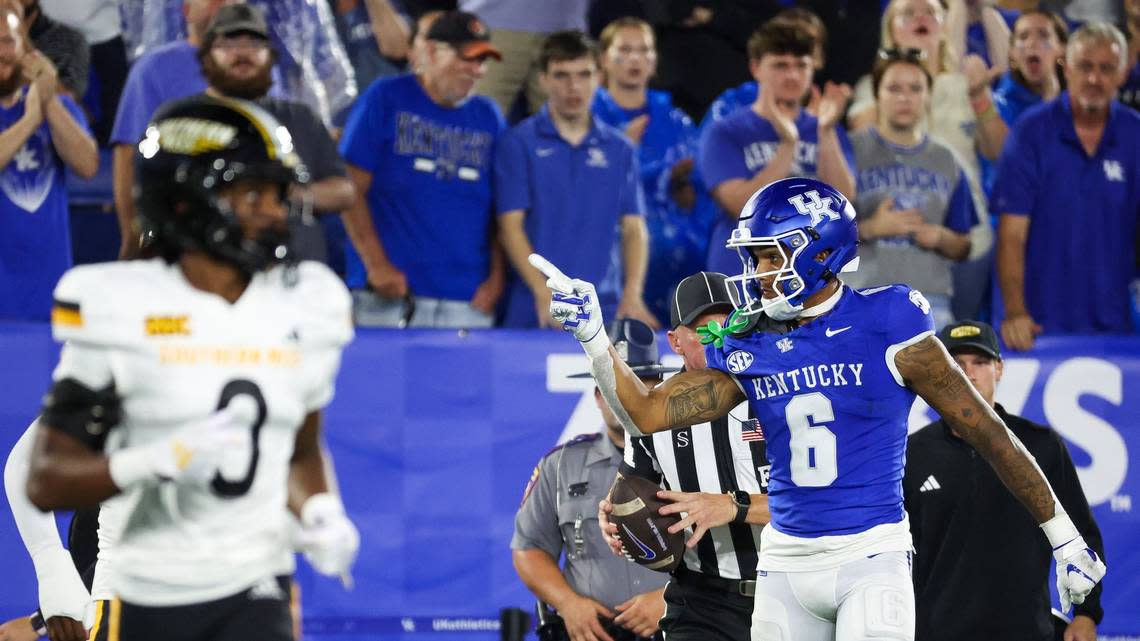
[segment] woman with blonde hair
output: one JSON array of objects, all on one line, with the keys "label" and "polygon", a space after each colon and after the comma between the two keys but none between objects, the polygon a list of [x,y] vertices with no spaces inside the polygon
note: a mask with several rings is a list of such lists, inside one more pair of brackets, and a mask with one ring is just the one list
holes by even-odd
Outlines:
[{"label": "woman with blonde hair", "polygon": [[[989,86],[991,75],[983,60],[974,54],[960,59],[954,38],[965,33],[966,8],[963,0],[951,0],[949,12],[938,0],[891,0],[884,13],[881,25],[882,56],[904,50],[918,50],[924,65],[933,78],[930,105],[925,124],[925,131],[951,148],[959,158],[969,181],[978,217],[983,223],[988,220],[986,200],[981,188],[979,156],[995,160],[1000,154],[1008,129],[997,113]],[[981,308],[988,285],[993,237],[989,223],[977,225],[971,233],[970,262],[956,266],[954,313],[958,318],[974,318]],[[856,84],[854,101],[848,113],[848,121],[853,132],[876,123],[877,116],[871,80],[867,75]]]}]

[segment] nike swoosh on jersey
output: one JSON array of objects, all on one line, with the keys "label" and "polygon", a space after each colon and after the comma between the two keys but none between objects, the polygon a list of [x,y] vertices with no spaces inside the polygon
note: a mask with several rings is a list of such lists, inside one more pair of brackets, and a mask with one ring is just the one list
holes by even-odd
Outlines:
[{"label": "nike swoosh on jersey", "polygon": [[831,337],[851,329],[851,325],[834,330],[828,327],[825,331],[826,336],[830,338]]},{"label": "nike swoosh on jersey", "polygon": [[553,154],[555,150],[554,148],[537,148],[536,151],[536,155],[540,157],[547,157]]}]

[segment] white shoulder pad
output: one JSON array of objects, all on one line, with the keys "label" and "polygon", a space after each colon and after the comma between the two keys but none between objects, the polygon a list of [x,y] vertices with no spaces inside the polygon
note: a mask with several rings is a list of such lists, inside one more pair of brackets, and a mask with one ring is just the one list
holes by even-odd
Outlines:
[{"label": "white shoulder pad", "polygon": [[302,339],[309,347],[326,348],[339,348],[351,341],[354,336],[351,296],[341,279],[324,264],[314,261],[302,261],[297,268],[298,281],[294,289],[294,295],[304,311]]},{"label": "white shoulder pad", "polygon": [[151,261],[128,261],[78,266],[67,271],[55,287],[52,315],[53,336],[60,342],[68,341],[95,346],[111,346],[137,340],[141,333],[137,323],[131,322],[132,300],[137,300],[133,294],[143,280],[162,266]]}]

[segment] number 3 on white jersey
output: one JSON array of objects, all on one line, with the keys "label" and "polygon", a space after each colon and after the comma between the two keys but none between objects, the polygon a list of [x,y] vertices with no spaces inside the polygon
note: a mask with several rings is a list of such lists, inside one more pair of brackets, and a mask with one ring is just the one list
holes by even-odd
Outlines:
[{"label": "number 3 on white jersey", "polygon": [[799,487],[822,487],[830,485],[837,477],[837,450],[835,434],[827,428],[825,424],[835,420],[831,401],[820,392],[794,396],[785,407],[785,419],[790,431],[791,469],[792,481]]}]

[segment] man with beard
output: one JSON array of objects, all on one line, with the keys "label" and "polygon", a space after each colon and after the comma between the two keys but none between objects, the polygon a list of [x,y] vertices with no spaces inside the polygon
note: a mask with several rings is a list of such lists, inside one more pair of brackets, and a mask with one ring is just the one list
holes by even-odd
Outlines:
[{"label": "man with beard", "polygon": [[187,35],[185,40],[178,40],[153,49],[134,62],[123,90],[110,139],[113,149],[113,179],[115,207],[119,223],[121,237],[120,258],[129,258],[138,255],[140,237],[135,225],[135,207],[132,196],[134,177],[132,162],[136,144],[142,139],[145,129],[157,107],[167,101],[186,97],[204,91],[207,86],[196,59],[196,53],[208,25],[219,8],[232,0],[184,0],[182,9],[186,21]]},{"label": "man with beard", "polygon": [[1000,331],[1007,346],[1018,351],[1031,349],[1038,333],[1133,333],[1128,288],[1136,269],[1134,241],[1140,218],[1140,192],[1134,186],[1140,171],[1140,116],[1114,99],[1126,73],[1128,45],[1120,31],[1106,23],[1090,23],[1073,32],[1066,54],[1065,76],[1068,89],[1056,98],[1029,109],[1016,123],[1001,155],[992,201],[999,216],[998,275],[1006,310]]},{"label": "man with beard", "polygon": [[0,243],[0,319],[24,319],[47,320],[51,306],[51,290],[57,280],[71,265],[71,255],[65,171],[68,167],[83,177],[91,177],[98,169],[96,144],[87,131],[82,111],[70,98],[58,92],[59,80],[55,67],[41,52],[33,51],[24,36],[25,28],[19,7],[6,3],[0,6],[0,191],[0,229],[5,230]]},{"label": "man with beard", "polygon": [[[354,187],[347,177],[345,167],[327,130],[313,111],[303,103],[266,96],[273,82],[272,71],[277,56],[270,43],[267,24],[259,8],[245,4],[235,4],[221,7],[207,29],[197,54],[207,85],[206,94],[215,97],[239,98],[254,101],[276,118],[289,132],[294,146],[310,174],[311,183],[303,188],[316,212],[337,212],[353,205]],[[301,259],[325,260],[326,253],[320,227],[310,219],[292,230],[296,250]]]}]

